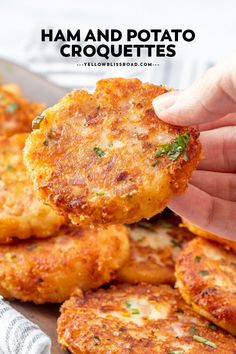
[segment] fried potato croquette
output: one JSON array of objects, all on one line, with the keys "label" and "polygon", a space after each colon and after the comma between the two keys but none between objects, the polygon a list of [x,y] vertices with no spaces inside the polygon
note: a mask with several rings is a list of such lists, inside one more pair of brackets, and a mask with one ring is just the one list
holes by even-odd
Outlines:
[{"label": "fried potato croquette", "polygon": [[59,215],[50,207],[42,203],[37,197],[32,183],[27,174],[23,161],[22,152],[27,134],[17,134],[11,137],[0,136],[0,173],[1,177],[0,184],[0,243],[8,243],[15,238],[24,239],[32,236],[43,237],[47,237],[58,231],[60,227],[65,221],[64,217]]},{"label": "fried potato croquette", "polygon": [[226,249],[220,244],[199,238],[190,242],[180,254],[176,267],[177,285],[183,297],[187,303],[192,305],[194,310],[214,323],[236,336],[236,254]]},{"label": "fried potato croquette", "polygon": [[152,107],[153,98],[166,92],[166,88],[142,82],[137,79],[109,79],[98,81],[95,93],[91,94],[84,90],[72,92],[62,99],[59,103],[43,112],[43,119],[35,125],[36,130],[27,139],[25,151],[25,159],[27,166],[35,185],[44,201],[68,215],[74,224],[99,224],[132,223],[144,218],[149,218],[163,209],[172,195],[184,190],[190,175],[198,162],[200,151],[200,144],[197,139],[198,134],[194,129],[169,125],[158,119]]},{"label": "fried potato croquette", "polygon": [[236,347],[236,339],[223,331],[211,326],[208,321],[193,312],[190,306],[183,301],[178,291],[173,289],[166,284],[158,287],[150,285],[123,285],[106,289],[101,289],[95,292],[90,292],[84,295],[78,293],[73,296],[62,305],[61,312],[58,322],[58,340],[62,347],[68,349],[72,354],[93,353],[127,354],[131,353],[140,354],[172,354],[235,353]]},{"label": "fried potato croquette", "polygon": [[96,288],[110,281],[114,273],[127,259],[129,255],[129,245],[126,227],[120,225],[103,228],[91,228],[65,227],[59,232],[57,236],[46,239],[33,239],[12,244],[0,246],[0,294],[7,298],[15,298],[24,301],[32,301],[38,304],[49,302],[61,302],[69,298],[72,292],[77,288],[85,290]]},{"label": "fried potato croquette", "polygon": [[223,244],[228,246],[234,250],[235,252],[236,250],[236,242],[232,240],[225,239],[224,237],[211,233],[193,224],[187,220],[182,218],[182,222],[180,225],[181,227],[185,227],[186,228],[191,232],[196,235],[210,240],[216,241]]},{"label": "fried potato croquette", "polygon": [[1,85],[0,83],[0,135],[5,135],[10,136],[14,134],[19,133],[30,132],[32,128],[32,120],[44,109],[44,105],[39,103],[31,102],[23,98],[20,88],[16,84],[11,84]]},{"label": "fried potato croquette", "polygon": [[130,226],[130,237],[131,253],[128,260],[118,272],[117,277],[117,282],[125,282],[134,284],[144,282],[150,283],[155,285],[162,284],[174,284],[176,280],[174,275],[175,267],[175,262],[180,251],[187,241],[191,240],[194,236],[187,230],[176,226],[169,219],[161,218],[157,222],[153,223],[142,221],[137,224]]}]

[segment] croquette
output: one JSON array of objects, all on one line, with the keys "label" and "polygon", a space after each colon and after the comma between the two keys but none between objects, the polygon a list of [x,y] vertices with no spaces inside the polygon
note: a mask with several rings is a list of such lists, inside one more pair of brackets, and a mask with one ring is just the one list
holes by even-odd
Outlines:
[{"label": "croquette", "polygon": [[127,229],[121,225],[117,225],[104,228],[82,228],[70,226],[63,227],[55,237],[44,239],[31,239],[26,241],[16,242],[10,245],[0,245],[0,294],[6,298],[14,298],[24,301],[32,301],[35,303],[40,304],[48,302],[59,303],[69,298],[72,292],[77,288],[85,290],[96,288],[110,281],[116,271],[127,259],[129,255],[129,245],[127,233]]},{"label": "croquette", "polygon": [[69,216],[73,223],[81,225],[92,224],[108,224],[125,223],[129,224],[154,215],[163,210],[169,200],[173,195],[184,191],[191,173],[195,168],[198,162],[201,148],[198,139],[198,132],[192,128],[172,126],[160,120],[156,115],[152,107],[152,100],[168,90],[164,87],[142,82],[137,79],[114,78],[99,81],[93,95],[84,90],[74,91],[67,95],[56,105],[44,111],[40,117],[33,124],[34,129],[27,140],[25,150],[25,161],[33,182],[41,197],[45,202]]},{"label": "croquette", "polygon": [[139,354],[194,354],[221,353],[234,354],[236,350],[236,339],[232,336],[219,329],[197,314],[182,299],[178,291],[167,285],[156,286],[138,284],[140,285],[122,285],[87,293],[83,296],[81,292],[76,293],[61,306],[61,314],[58,321],[58,340],[62,347],[74,354],[90,353],[103,354],[127,354],[132,353]]},{"label": "croquette", "polygon": [[37,196],[32,183],[28,176],[23,160],[22,152],[27,134],[22,133],[9,137],[0,136],[0,173],[1,177],[0,182],[0,243],[8,243],[15,238],[21,239],[25,239],[31,236],[42,237],[47,237],[58,231],[61,225],[65,222],[65,218],[54,211],[51,207],[44,204]]},{"label": "croquette", "polygon": [[182,218],[182,222],[180,225],[181,227],[185,227],[186,228],[191,232],[196,235],[210,240],[216,241],[223,244],[228,246],[236,251],[236,242],[232,240],[225,239],[225,238],[219,235],[214,234],[199,227],[191,223],[189,220]]},{"label": "croquette", "polygon": [[188,231],[189,230],[177,226],[169,219],[162,217],[154,223],[143,221],[130,226],[130,256],[128,260],[118,272],[117,277],[117,282],[125,282],[134,284],[144,282],[150,283],[155,285],[162,284],[169,284],[174,285],[176,280],[174,275],[175,269],[175,262],[179,253],[185,244],[195,236]]},{"label": "croquette", "polygon": [[236,254],[218,243],[210,241],[200,238],[196,238],[189,243],[181,253],[177,262],[176,267],[177,286],[183,297],[188,304],[191,304],[194,310],[215,324],[230,332],[231,334],[236,335]]},{"label": "croquette", "polygon": [[4,135],[9,136],[13,135],[17,133],[24,133],[32,131],[32,122],[34,118],[44,110],[44,105],[36,102],[31,102],[24,98],[20,89],[17,85],[13,84],[9,84],[1,85],[0,83],[0,135]]}]

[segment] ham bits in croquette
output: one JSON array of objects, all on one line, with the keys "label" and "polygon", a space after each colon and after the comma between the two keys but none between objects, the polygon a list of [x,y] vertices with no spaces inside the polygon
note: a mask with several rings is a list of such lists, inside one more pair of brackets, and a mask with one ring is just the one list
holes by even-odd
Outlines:
[{"label": "ham bits in croquette", "polygon": [[26,142],[25,155],[26,164],[35,185],[44,201],[67,214],[74,223],[83,224],[93,224],[131,223],[144,218],[149,218],[163,209],[172,195],[184,191],[189,178],[199,159],[200,151],[200,145],[197,132],[190,128],[172,126],[162,121],[156,116],[152,107],[152,100],[157,96],[166,92],[165,88],[142,82],[137,79],[107,79],[98,82],[95,92],[91,94],[83,90],[70,93],[54,106],[44,111],[41,119],[36,120],[34,124],[35,129]]}]

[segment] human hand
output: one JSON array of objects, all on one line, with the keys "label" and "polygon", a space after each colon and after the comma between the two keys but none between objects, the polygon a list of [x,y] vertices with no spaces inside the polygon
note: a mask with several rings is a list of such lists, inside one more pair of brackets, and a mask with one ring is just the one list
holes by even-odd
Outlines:
[{"label": "human hand", "polygon": [[168,207],[181,216],[203,229],[226,238],[236,240],[236,55],[229,60],[210,69],[206,73],[201,79],[185,90],[177,92],[171,92],[157,97],[153,102],[154,109],[159,118],[169,123],[176,125],[189,125],[197,127],[200,132],[200,140],[202,144],[204,159],[199,163],[198,170],[193,173],[190,183],[186,191],[183,195],[175,197],[169,203]]}]

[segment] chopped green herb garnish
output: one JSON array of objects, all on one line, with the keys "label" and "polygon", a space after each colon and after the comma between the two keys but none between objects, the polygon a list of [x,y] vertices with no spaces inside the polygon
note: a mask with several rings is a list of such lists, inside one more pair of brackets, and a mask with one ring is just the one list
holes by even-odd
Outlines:
[{"label": "chopped green herb garnish", "polygon": [[48,146],[49,144],[49,140],[47,138],[43,143],[44,146]]},{"label": "chopped green herb garnish", "polygon": [[171,144],[165,144],[161,146],[155,153],[155,157],[161,157],[165,155],[167,155],[170,150]]},{"label": "chopped green herb garnish", "polygon": [[148,230],[151,226],[152,228],[152,224],[148,222],[144,221],[139,221],[138,224],[138,226],[145,227],[143,228],[148,228]]},{"label": "chopped green herb garnish", "polygon": [[183,243],[183,240],[173,239],[171,239],[171,243],[176,247],[181,247]]},{"label": "chopped green herb garnish", "polygon": [[41,121],[44,119],[44,115],[39,115],[37,116],[36,116],[32,122],[32,129],[38,129],[40,126]]},{"label": "chopped green herb garnish", "polygon": [[161,219],[157,222],[166,228],[171,228],[174,226],[172,224],[164,220],[161,220]]},{"label": "chopped green herb garnish", "polygon": [[99,196],[104,196],[105,194],[105,192],[96,192],[96,195]]},{"label": "chopped green herb garnish", "polygon": [[136,314],[134,315],[139,314],[140,314],[140,311],[136,308],[135,308],[131,310],[132,314]]},{"label": "chopped green herb garnish", "polygon": [[38,244],[34,243],[36,244],[33,244],[26,246],[26,249],[31,251],[32,250],[38,247]]},{"label": "chopped green herb garnish", "polygon": [[141,243],[145,240],[145,237],[144,236],[139,238],[136,240],[136,242]]},{"label": "chopped green herb garnish", "polygon": [[210,322],[208,324],[208,328],[213,329],[211,330],[215,330],[218,328],[215,326],[216,325]]},{"label": "chopped green herb garnish", "polygon": [[0,94],[0,100],[5,98],[6,97],[2,94]]},{"label": "chopped green herb garnish", "polygon": [[105,152],[101,149],[98,147],[94,147],[94,149],[93,149],[97,156],[102,157],[105,155]]},{"label": "chopped green herb garnish", "polygon": [[136,308],[132,308],[132,303],[129,301],[127,301],[124,303],[126,308],[130,310],[132,314],[140,314],[140,311]]},{"label": "chopped green herb garnish", "polygon": [[93,339],[94,345],[99,345],[101,341],[99,337],[95,335],[94,337],[93,335]]},{"label": "chopped green herb garnish", "polygon": [[15,169],[12,165],[8,165],[6,168],[7,171],[14,171]]},{"label": "chopped green herb garnish", "polygon": [[127,302],[126,300],[125,305],[127,308],[131,308],[131,304],[128,300]]},{"label": "chopped green herb garnish", "polygon": [[156,152],[154,156],[158,158],[166,155],[168,156],[170,160],[176,160],[184,151],[184,160],[188,160],[187,151],[188,143],[190,138],[190,134],[188,133],[184,133],[186,134],[181,134],[176,138],[175,138],[173,142],[169,144],[165,144],[161,146],[160,147]]},{"label": "chopped green herb garnish", "polygon": [[202,276],[208,276],[210,273],[206,270],[202,270],[198,272],[200,273],[199,274]]},{"label": "chopped green herb garnish", "polygon": [[186,352],[183,350],[169,350],[168,353],[171,354],[183,354]]},{"label": "chopped green herb garnish", "polygon": [[203,337],[197,335],[193,335],[193,339],[196,341],[208,346],[212,347],[213,348],[217,348],[217,345],[214,343],[208,340]]},{"label": "chopped green herb garnish", "polygon": [[6,112],[10,113],[14,112],[18,109],[19,105],[16,103],[9,103],[7,107],[6,108]]},{"label": "chopped green herb garnish", "polygon": [[109,147],[113,147],[113,143],[109,143],[108,146]]},{"label": "chopped green herb garnish", "polygon": [[149,230],[151,231],[155,231],[155,229],[154,229],[152,224],[148,222],[144,221],[139,221],[137,224],[138,226]]},{"label": "chopped green herb garnish", "polygon": [[152,167],[156,167],[158,165],[159,161],[157,160],[152,163],[151,164]]},{"label": "chopped green herb garnish", "polygon": [[193,325],[189,328],[189,332],[193,335],[195,335],[197,333],[196,329],[194,325]]},{"label": "chopped green herb garnish", "polygon": [[201,261],[201,257],[199,256],[195,256],[195,262],[199,263]]}]

